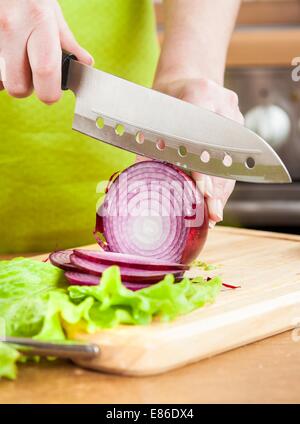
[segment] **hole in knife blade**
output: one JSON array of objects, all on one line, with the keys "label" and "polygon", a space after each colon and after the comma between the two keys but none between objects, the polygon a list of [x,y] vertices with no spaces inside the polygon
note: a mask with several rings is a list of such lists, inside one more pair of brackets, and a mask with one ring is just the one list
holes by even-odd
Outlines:
[{"label": "hole in knife blade", "polygon": [[145,140],[145,137],[143,133],[139,131],[136,135],[136,142],[139,144],[143,144]]},{"label": "hole in knife blade", "polygon": [[96,125],[99,129],[103,129],[104,127],[104,119],[102,117],[98,117],[96,121]]},{"label": "hole in knife blade", "polygon": [[248,169],[253,169],[255,167],[256,163],[255,164],[255,159],[251,157],[250,157],[246,159],[245,164]]},{"label": "hole in knife blade", "polygon": [[200,157],[200,160],[204,163],[208,163],[210,160],[210,153],[207,151],[203,151]]},{"label": "hole in knife blade", "polygon": [[158,140],[156,144],[156,148],[161,151],[163,151],[165,148],[166,147],[165,142],[163,139],[159,139],[161,140]]},{"label": "hole in knife blade", "polygon": [[116,135],[121,136],[123,136],[125,132],[125,129],[123,125],[122,124],[118,124],[117,126],[116,124],[115,131]]},{"label": "hole in knife blade", "polygon": [[226,167],[231,167],[233,162],[232,158],[229,154],[225,154],[223,161],[223,165]]},{"label": "hole in knife blade", "polygon": [[187,150],[185,146],[181,146],[178,148],[178,152],[179,156],[183,157],[187,156]]}]

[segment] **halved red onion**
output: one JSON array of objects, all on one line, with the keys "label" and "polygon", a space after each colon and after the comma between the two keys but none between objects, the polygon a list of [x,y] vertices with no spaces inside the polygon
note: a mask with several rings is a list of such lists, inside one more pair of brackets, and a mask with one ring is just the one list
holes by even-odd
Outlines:
[{"label": "halved red onion", "polygon": [[57,251],[50,254],[49,259],[52,264],[53,265],[65,271],[76,271],[77,269],[71,262],[70,257],[73,252],[73,250],[66,250],[64,251]]},{"label": "halved red onion", "polygon": [[132,268],[148,270],[187,270],[190,268],[188,266],[181,264],[166,262],[150,258],[119,253],[104,251],[87,250],[83,249],[75,249],[73,252],[75,256],[97,263],[109,265],[114,265],[125,266],[129,268]]},{"label": "halved red onion", "polygon": [[[100,284],[100,280],[99,276],[97,276],[85,273],[75,272],[67,272],[66,271],[65,276],[71,285],[90,286],[95,286]],[[123,281],[124,286],[128,288],[129,290],[136,291],[145,288],[149,287],[151,284],[132,283]]]},{"label": "halved red onion", "polygon": [[97,213],[97,219],[95,232],[100,233],[105,237],[106,243],[105,248],[110,251],[156,259],[166,262],[181,263],[187,264],[197,257],[206,241],[208,229],[208,214],[206,202],[192,178],[180,169],[172,165],[155,161],[143,161],[128,168],[116,178],[109,189],[104,201]]},{"label": "halved red onion", "polygon": [[[151,283],[155,283],[163,279],[166,273],[166,271],[160,270],[146,270],[120,266],[120,272],[122,280],[128,282]],[[84,259],[72,254],[70,257],[72,263],[78,270],[82,270],[83,273],[87,273],[92,274],[97,276],[101,276],[102,274],[110,265],[98,263]],[[172,273],[175,277],[179,278],[183,276],[183,271],[175,270],[169,270],[167,273]]]}]

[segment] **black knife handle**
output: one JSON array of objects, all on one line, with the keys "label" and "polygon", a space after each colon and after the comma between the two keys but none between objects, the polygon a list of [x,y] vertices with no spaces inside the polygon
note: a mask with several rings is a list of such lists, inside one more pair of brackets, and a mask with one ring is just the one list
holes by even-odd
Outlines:
[{"label": "black knife handle", "polygon": [[62,90],[68,90],[67,81],[68,83],[68,77],[70,62],[72,60],[77,60],[76,56],[63,50],[62,53],[62,84],[61,86]]}]

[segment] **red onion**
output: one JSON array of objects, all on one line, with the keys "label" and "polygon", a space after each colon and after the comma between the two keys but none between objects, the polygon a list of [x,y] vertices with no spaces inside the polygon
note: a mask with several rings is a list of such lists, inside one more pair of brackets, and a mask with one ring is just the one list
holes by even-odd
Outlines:
[{"label": "red onion", "polygon": [[[124,266],[119,266],[122,279],[122,281],[132,282],[149,283],[155,283],[163,279],[167,271],[163,270],[147,270],[132,268]],[[97,263],[84,259],[72,254],[70,257],[72,263],[77,269],[82,271],[83,273],[92,274],[97,276],[101,276],[104,271],[111,265]],[[171,273],[177,278],[183,276],[183,271],[176,269],[178,270],[169,270],[167,273]]]},{"label": "red onion", "polygon": [[73,252],[73,250],[67,250],[63,251],[57,251],[52,253],[49,257],[50,261],[53,265],[62,269],[65,271],[76,271],[77,269],[71,262],[70,257]]},{"label": "red onion", "polygon": [[[89,274],[77,272],[66,272],[65,275],[70,284],[74,285],[89,286],[94,286],[99,285],[100,280],[97,276]],[[150,286],[150,284],[131,283],[129,282],[123,281],[124,286],[133,291],[136,291]]]},{"label": "red onion", "polygon": [[166,262],[162,261],[145,257],[124,254],[112,252],[81,249],[75,249],[73,252],[75,256],[97,263],[109,265],[114,265],[125,266],[130,268],[134,268],[146,270],[174,270],[187,270],[190,268],[186,265],[181,264]]},{"label": "red onion", "polygon": [[128,168],[116,178],[110,187],[103,203],[97,212],[96,233],[100,233],[104,236],[106,244],[102,240],[98,243],[108,251],[146,257],[167,262],[188,264],[197,257],[203,247],[206,240],[208,229],[208,213],[206,204],[203,197],[192,178],[180,169],[172,165],[155,161],[143,161]]}]

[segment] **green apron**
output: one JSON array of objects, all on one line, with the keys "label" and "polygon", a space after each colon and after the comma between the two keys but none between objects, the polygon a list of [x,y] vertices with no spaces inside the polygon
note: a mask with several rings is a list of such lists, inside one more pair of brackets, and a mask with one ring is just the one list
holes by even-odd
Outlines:
[{"label": "green apron", "polygon": [[[94,242],[92,234],[95,218],[97,196],[96,187],[99,181],[106,180],[116,171],[122,170],[134,161],[134,155],[88,138],[71,130],[75,99],[71,92],[66,92],[60,102],[50,107],[42,104],[34,96],[21,100],[13,99],[4,92],[0,94],[0,253],[35,251],[50,251]],[[147,86],[151,85],[158,55],[158,44],[156,39],[154,13],[151,0],[60,0],[65,17],[77,39],[95,57],[95,67],[105,71]]]}]

